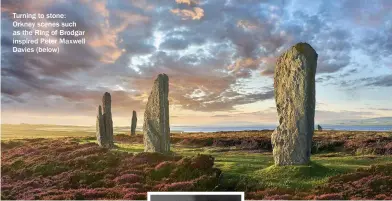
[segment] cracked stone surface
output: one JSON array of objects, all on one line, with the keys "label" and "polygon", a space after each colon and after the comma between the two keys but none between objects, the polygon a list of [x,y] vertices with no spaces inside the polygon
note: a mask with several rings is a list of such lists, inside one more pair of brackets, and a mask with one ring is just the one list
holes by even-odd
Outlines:
[{"label": "cracked stone surface", "polygon": [[102,100],[102,105],[103,106],[99,105],[96,123],[96,133],[97,141],[100,146],[108,148],[112,148],[114,146],[113,139],[113,124],[111,110],[111,97],[110,93],[106,92],[103,97]]},{"label": "cracked stone surface", "polygon": [[275,165],[295,165],[306,164],[310,161],[311,145],[314,131],[315,99],[315,76],[317,65],[317,60],[318,56],[314,49],[307,43],[298,43],[289,49],[278,58],[275,70],[274,79],[274,84],[275,98],[279,121],[279,125],[274,131],[271,137],[271,141],[273,146],[273,154]]},{"label": "cracked stone surface", "polygon": [[170,138],[169,115],[169,106],[168,95],[169,89],[168,76],[165,74],[160,74],[156,79],[152,88],[152,90],[147,103],[144,115],[144,123],[143,127],[144,141],[144,152],[153,152],[166,153],[170,152]]}]

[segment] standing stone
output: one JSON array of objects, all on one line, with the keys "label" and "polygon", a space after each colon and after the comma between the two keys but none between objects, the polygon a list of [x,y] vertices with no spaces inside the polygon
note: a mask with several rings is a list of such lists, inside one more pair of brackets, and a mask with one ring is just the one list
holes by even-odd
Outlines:
[{"label": "standing stone", "polygon": [[159,74],[157,78],[154,83],[150,96],[149,96],[144,115],[144,123],[143,127],[144,141],[144,152],[155,152],[166,153],[170,152],[170,138],[169,115],[169,107],[168,96],[169,88],[168,82],[169,80],[167,74]]},{"label": "standing stone", "polygon": [[101,147],[105,142],[105,130],[103,122],[103,118],[101,105],[98,106],[98,111],[96,123],[96,135],[98,143]]},{"label": "standing stone", "polygon": [[114,146],[113,139],[113,126],[111,110],[111,98],[110,94],[107,92],[103,95],[102,102],[102,109],[100,104],[98,110],[98,112],[96,124],[96,135],[98,143],[100,146],[108,148],[112,148]]},{"label": "standing stone", "polygon": [[288,165],[307,164],[310,160],[312,140],[314,129],[315,101],[315,76],[317,65],[317,60],[318,56],[314,49],[307,43],[298,43],[285,52],[278,58],[275,70],[274,81],[275,98],[279,121],[279,125],[272,134],[271,139],[273,147],[273,154],[275,165]]},{"label": "standing stone", "polygon": [[323,131],[322,127],[320,125],[316,126],[318,127],[318,131]]},{"label": "standing stone", "polygon": [[131,126],[131,135],[135,135],[136,133],[137,118],[137,116],[136,111],[133,111]]}]

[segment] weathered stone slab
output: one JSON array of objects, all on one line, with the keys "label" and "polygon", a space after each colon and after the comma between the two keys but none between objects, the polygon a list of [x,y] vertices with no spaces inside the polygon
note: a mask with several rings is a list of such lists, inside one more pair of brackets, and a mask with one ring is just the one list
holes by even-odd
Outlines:
[{"label": "weathered stone slab", "polygon": [[168,76],[165,74],[160,74],[155,81],[145,109],[143,130],[144,136],[144,152],[155,152],[166,153],[170,152],[170,138],[169,115],[169,106],[168,95],[169,89]]},{"label": "weathered stone slab", "polygon": [[315,101],[315,76],[317,65],[317,60],[318,56],[314,49],[307,43],[298,43],[285,52],[278,58],[275,70],[274,81],[275,98],[279,121],[279,125],[272,134],[271,140],[273,147],[273,155],[276,165],[287,165],[306,164],[310,161],[311,146],[314,129]]},{"label": "weathered stone slab", "polygon": [[98,108],[98,112],[96,124],[96,134],[97,140],[99,145],[103,147],[111,148],[114,146],[113,139],[113,126],[111,110],[111,98],[110,94],[107,92],[103,95],[102,102],[102,107],[101,109],[101,104]]},{"label": "weathered stone slab", "polygon": [[137,116],[136,111],[133,111],[132,117],[131,128],[131,135],[135,135],[136,133],[137,120]]}]

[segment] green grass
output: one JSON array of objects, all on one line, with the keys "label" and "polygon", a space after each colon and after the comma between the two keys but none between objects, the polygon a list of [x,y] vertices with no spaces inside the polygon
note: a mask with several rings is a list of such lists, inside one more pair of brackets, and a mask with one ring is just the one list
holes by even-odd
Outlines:
[{"label": "green grass", "polygon": [[[228,179],[232,179],[241,180],[245,178],[249,182],[253,182],[264,187],[272,187],[296,189],[308,189],[317,186],[326,182],[329,177],[345,173],[352,172],[359,168],[368,167],[377,164],[384,164],[392,161],[392,156],[355,156],[339,154],[333,157],[327,157],[327,154],[312,155],[310,165],[304,166],[277,166],[273,165],[273,158],[271,153],[251,153],[244,151],[226,151],[222,152],[219,148],[194,148],[178,146],[172,146],[171,150],[177,154],[185,156],[191,156],[199,154],[208,154],[215,157],[215,167],[221,169]],[[142,152],[144,147],[143,144],[117,144],[119,151],[136,152]]]},{"label": "green grass", "polygon": [[313,157],[312,155],[312,160],[329,168],[332,168],[337,170],[341,172],[350,172],[355,170],[359,168],[364,168],[369,167],[372,165],[384,164],[387,163],[392,162],[392,156],[384,155],[377,155],[371,156],[373,155],[365,156],[352,156],[330,157],[318,157],[318,155],[314,155]]},{"label": "green grass", "polygon": [[370,160],[370,156],[364,157],[352,156],[332,157],[328,158],[315,155],[311,157],[312,162],[308,165],[288,166],[277,166],[273,165],[263,169],[254,172],[252,177],[261,181],[265,187],[275,187],[295,189],[308,189],[317,186],[326,182],[329,177],[354,171],[359,168],[364,168],[369,167],[372,165],[383,164],[392,162],[392,156],[372,156]]},{"label": "green grass", "polygon": [[[227,148],[207,147],[196,148],[187,146],[181,146],[173,144],[171,150],[176,154],[184,156],[191,156],[199,154],[205,154],[212,155],[215,159],[215,167],[221,169],[226,179],[233,183],[238,183],[239,180],[244,181],[254,182],[265,187],[272,187],[296,189],[308,189],[317,186],[326,182],[329,177],[336,175],[355,171],[356,169],[369,167],[372,165],[384,164],[392,162],[392,156],[372,155],[349,155],[348,153],[336,152],[312,155],[311,159],[312,163],[307,166],[286,166],[282,167],[273,165],[273,158],[271,153],[255,153]],[[96,142],[95,138],[90,138],[91,140],[84,139],[80,137],[95,137],[95,128],[89,127],[61,126],[23,125],[2,125],[2,140],[7,140],[21,138],[35,138],[39,137],[46,138],[73,137],[78,137],[76,140],[81,143]],[[144,148],[144,144],[137,144],[115,143],[118,148],[112,151],[122,151],[136,153],[143,152]],[[115,128],[115,134],[127,134],[128,129],[123,127]],[[353,136],[358,137],[366,134],[357,134],[353,133]],[[200,134],[200,136],[193,134],[194,137],[200,137],[208,134]],[[336,132],[333,136],[343,135],[342,133]]]},{"label": "green grass", "polygon": [[262,181],[262,185],[266,187],[275,187],[295,189],[304,189],[319,185],[323,183],[331,176],[342,173],[335,169],[329,168],[320,164],[312,161],[309,165],[282,166],[273,165],[269,167],[256,171],[253,178],[258,179]]},{"label": "green grass", "polygon": [[142,144],[123,144],[115,143],[115,145],[117,148],[117,150],[122,151],[136,153],[143,152],[144,150],[144,145]]},{"label": "green grass", "polygon": [[247,176],[251,175],[256,171],[267,167],[273,164],[273,160],[272,155],[268,154],[252,153],[240,153],[232,153],[214,154],[216,163],[216,167],[221,169],[223,171],[228,174],[236,176],[241,176],[245,175]]},{"label": "green grass", "polygon": [[[225,172],[238,176],[251,174],[255,171],[273,164],[273,160],[271,154],[249,153],[241,151],[230,151],[220,152],[220,148],[194,148],[178,146],[173,146],[172,144],[171,151],[175,153],[182,156],[193,156],[199,154],[205,154],[212,155],[215,159],[215,166]],[[144,144],[126,144],[114,143],[118,147],[117,149],[121,151],[134,152],[143,152],[144,148]],[[94,142],[94,140],[90,140],[92,141],[87,142]]]}]

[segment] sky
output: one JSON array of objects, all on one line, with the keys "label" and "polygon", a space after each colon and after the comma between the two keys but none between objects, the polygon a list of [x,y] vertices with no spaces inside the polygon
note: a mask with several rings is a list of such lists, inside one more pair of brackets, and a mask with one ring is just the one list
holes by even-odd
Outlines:
[{"label": "sky", "polygon": [[[360,119],[392,116],[392,1],[388,0],[332,0],[328,1],[288,0],[72,0],[2,0],[1,11],[1,83],[2,123],[58,124],[63,125],[95,125],[97,108],[105,91],[112,95],[112,113],[115,126],[129,125],[133,110],[137,111],[139,121],[137,125],[142,125],[144,109],[154,80],[159,73],[166,73],[169,78],[170,125],[227,125],[231,126],[277,124],[277,115],[274,98],[273,77],[276,58],[297,42],[308,42],[318,53],[316,80],[316,124],[335,120]],[[78,28],[86,31],[87,45],[60,45],[61,54],[12,53],[12,17],[13,13],[64,13],[67,17],[66,21],[76,21]]]}]

